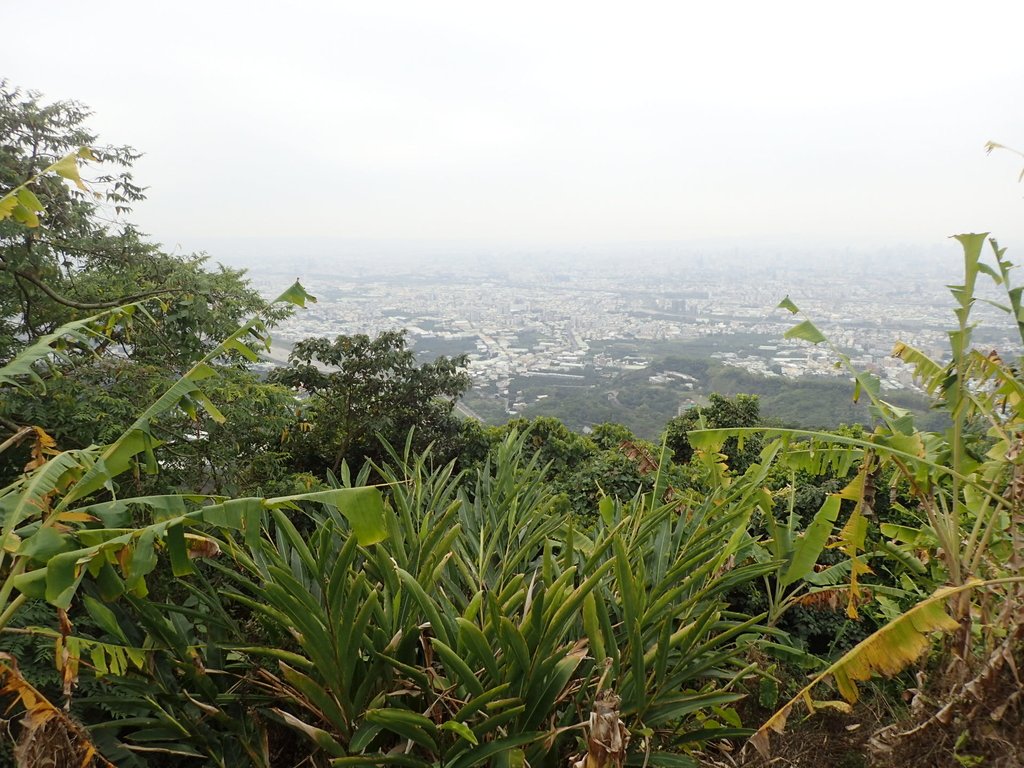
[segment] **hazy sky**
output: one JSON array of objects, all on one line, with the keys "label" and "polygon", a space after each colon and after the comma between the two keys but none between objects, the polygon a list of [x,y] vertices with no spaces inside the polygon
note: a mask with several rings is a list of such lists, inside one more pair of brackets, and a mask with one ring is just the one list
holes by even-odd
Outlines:
[{"label": "hazy sky", "polygon": [[544,244],[680,241],[866,244],[936,242],[955,232],[991,230],[1013,250],[1024,252],[1024,185],[1016,182],[1024,160],[1008,153],[983,154],[989,138],[1024,150],[1024,2],[617,2],[252,2],[53,1],[4,5],[0,73],[13,84],[84,102],[97,112],[91,123],[106,141],[132,144],[145,152],[136,176],[151,189],[133,219],[159,240],[196,249],[234,237],[454,240]]}]

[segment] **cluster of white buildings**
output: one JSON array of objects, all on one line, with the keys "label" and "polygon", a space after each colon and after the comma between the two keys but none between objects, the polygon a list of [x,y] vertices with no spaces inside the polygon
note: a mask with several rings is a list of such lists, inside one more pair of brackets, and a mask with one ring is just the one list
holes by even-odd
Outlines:
[{"label": "cluster of white buildings", "polygon": [[[414,348],[425,355],[468,353],[474,383],[506,393],[515,378],[538,376],[569,382],[603,370],[642,369],[651,361],[642,356],[608,354],[608,342],[653,342],[660,353],[705,337],[743,337],[733,350],[725,343],[714,358],[765,376],[847,376],[828,347],[784,339],[784,332],[801,319],[775,306],[787,294],[857,367],[878,374],[888,388],[914,388],[909,369],[890,355],[895,341],[904,341],[940,358],[947,347],[946,328],[952,325],[951,303],[941,277],[917,275],[911,281],[884,275],[800,272],[768,267],[746,270],[713,266],[663,275],[576,271],[541,267],[525,268],[506,265],[497,270],[346,277],[315,275],[303,280],[308,290],[320,299],[274,330],[275,341],[286,346],[308,336],[367,333],[406,328]],[[987,308],[978,315],[985,337],[997,349],[1013,343],[1011,329],[996,309]],[[277,276],[257,274],[253,279],[269,293],[282,282]]]}]

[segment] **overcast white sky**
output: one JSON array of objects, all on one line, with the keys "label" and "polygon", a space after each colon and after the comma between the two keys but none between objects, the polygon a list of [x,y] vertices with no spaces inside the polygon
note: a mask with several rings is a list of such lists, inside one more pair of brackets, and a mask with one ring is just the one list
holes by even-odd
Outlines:
[{"label": "overcast white sky", "polygon": [[146,152],[136,175],[151,191],[133,219],[159,240],[199,248],[232,237],[452,240],[547,244],[704,240],[812,244],[934,243],[955,232],[992,230],[1014,251],[1024,251],[1024,186],[1015,180],[1024,160],[1004,152],[986,157],[982,145],[991,138],[1024,150],[1024,2],[615,2],[216,2],[53,1],[4,5],[0,75],[52,98],[76,98],[96,110],[92,124],[108,142],[129,143]]}]

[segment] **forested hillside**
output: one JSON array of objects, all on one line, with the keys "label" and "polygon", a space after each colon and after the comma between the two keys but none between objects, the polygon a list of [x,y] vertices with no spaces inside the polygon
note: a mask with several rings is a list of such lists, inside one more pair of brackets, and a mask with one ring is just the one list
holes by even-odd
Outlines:
[{"label": "forested hillside", "polygon": [[[642,438],[657,441],[667,421],[675,417],[679,410],[706,403],[713,393],[731,396],[747,394],[757,395],[764,419],[769,423],[799,428],[832,429],[846,424],[871,423],[873,418],[867,401],[854,402],[850,395],[852,379],[809,377],[798,379],[760,376],[710,359],[671,356],[659,359],[640,371],[623,372],[608,380],[598,380],[572,385],[546,383],[531,378],[518,383],[520,397],[529,403],[519,415],[525,417],[548,416],[558,418],[577,431],[590,429],[599,424],[610,421],[624,424]],[[931,409],[927,398],[910,391],[886,392],[887,400],[914,413],[918,423],[925,428],[942,431],[948,425],[948,417]],[[494,423],[503,423],[512,417],[504,411],[507,402],[469,392],[465,398],[474,411]],[[678,381],[652,382],[651,378],[665,371],[686,374],[694,379],[690,389],[680,389]]]},{"label": "forested hillside", "polygon": [[239,271],[217,267],[204,255],[170,255],[128,223],[143,189],[133,177],[134,148],[104,145],[89,129],[87,108],[0,85],[0,690],[11,713],[0,764],[174,768],[196,766],[664,766],[801,764],[801,753],[835,765],[1009,765],[1024,762],[1021,698],[1024,381],[1018,361],[973,348],[973,309],[980,280],[1000,287],[1006,324],[1024,341],[1024,311],[1007,252],[984,234],[960,235],[964,273],[951,276],[950,350],[942,361],[892,340],[929,399],[891,398],[788,299],[779,305],[794,315],[787,339],[829,348],[849,382],[762,380],[706,360],[663,358],[664,370],[699,369],[703,399],[681,414],[659,402],[657,388],[623,378],[613,397],[630,409],[633,429],[606,420],[607,397],[562,401],[565,424],[538,409],[499,427],[459,418],[454,409],[471,385],[464,356],[417,361],[402,333],[304,339],[268,377],[254,373],[278,322],[316,300],[297,282],[266,302]]}]

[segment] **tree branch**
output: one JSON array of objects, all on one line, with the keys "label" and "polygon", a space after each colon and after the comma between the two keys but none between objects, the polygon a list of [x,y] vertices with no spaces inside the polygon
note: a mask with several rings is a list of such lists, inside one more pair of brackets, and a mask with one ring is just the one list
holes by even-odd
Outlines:
[{"label": "tree branch", "polygon": [[95,310],[106,309],[130,303],[153,296],[175,292],[171,289],[156,290],[108,301],[98,302],[80,302],[63,296],[55,291],[40,279],[31,273],[5,264],[0,264],[0,271],[5,271],[32,283],[51,299],[70,308],[82,310]]},{"label": "tree branch", "polygon": [[9,419],[2,415],[0,415],[0,425],[15,433],[27,428]]}]

